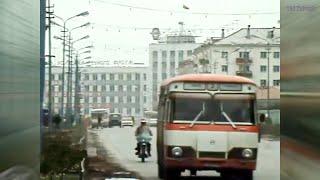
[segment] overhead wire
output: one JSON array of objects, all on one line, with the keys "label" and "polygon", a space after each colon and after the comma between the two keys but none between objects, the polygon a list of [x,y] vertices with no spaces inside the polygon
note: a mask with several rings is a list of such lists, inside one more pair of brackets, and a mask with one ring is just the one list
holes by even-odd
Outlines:
[{"label": "overhead wire", "polygon": [[150,8],[148,7],[136,6],[125,4],[113,2],[111,2],[103,0],[94,0],[94,1],[106,4],[117,6],[124,7],[132,9],[137,9],[141,10],[166,13],[174,14],[172,13],[179,14],[184,14],[203,15],[207,16],[220,15],[225,15],[238,16],[245,15],[243,16],[254,15],[269,15],[278,14],[281,12],[258,12],[240,13],[221,13],[203,12],[193,12],[187,11],[189,12],[183,11],[179,11],[163,9]]}]

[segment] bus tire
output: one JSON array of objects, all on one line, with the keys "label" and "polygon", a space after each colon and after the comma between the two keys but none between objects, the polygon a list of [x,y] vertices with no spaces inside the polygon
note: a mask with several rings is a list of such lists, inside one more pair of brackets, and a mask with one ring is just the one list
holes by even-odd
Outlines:
[{"label": "bus tire", "polygon": [[158,164],[158,176],[160,179],[164,179],[164,172],[165,174],[164,170],[163,165]]},{"label": "bus tire", "polygon": [[165,180],[175,180],[179,179],[179,178],[181,174],[182,173],[178,170],[174,169],[166,169],[165,172]]},{"label": "bus tire", "polygon": [[224,171],[220,172],[221,176],[222,179],[225,180],[253,180],[253,171],[251,170],[226,170],[228,171]]}]

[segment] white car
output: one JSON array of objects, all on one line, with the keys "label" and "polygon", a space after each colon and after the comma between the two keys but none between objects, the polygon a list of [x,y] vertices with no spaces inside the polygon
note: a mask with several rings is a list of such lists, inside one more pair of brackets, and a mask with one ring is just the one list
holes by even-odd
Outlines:
[{"label": "white car", "polygon": [[148,121],[149,126],[157,126],[157,121],[159,121],[155,118],[150,118]]},{"label": "white car", "polygon": [[133,127],[134,125],[134,123],[132,117],[123,117],[121,121],[121,127],[128,126],[129,126]]}]

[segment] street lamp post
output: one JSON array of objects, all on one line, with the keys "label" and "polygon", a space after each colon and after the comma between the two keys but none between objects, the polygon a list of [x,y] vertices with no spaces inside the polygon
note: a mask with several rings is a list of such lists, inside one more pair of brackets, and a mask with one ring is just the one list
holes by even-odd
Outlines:
[{"label": "street lamp post", "polygon": [[66,29],[67,31],[66,25],[68,21],[74,18],[78,17],[85,16],[89,15],[89,12],[87,11],[81,13],[66,19],[66,20],[56,15],[54,16],[56,17],[63,21],[63,51],[63,55],[62,72],[62,83],[61,98],[61,115],[64,116],[64,93],[65,73],[65,57],[66,35]]},{"label": "street lamp post", "polygon": [[[79,123],[80,118],[80,99],[79,95],[80,91],[80,86],[79,82],[80,80],[79,63],[79,55],[86,53],[90,53],[91,51],[87,50],[89,51],[87,51],[80,53],[76,53],[76,57],[75,62],[76,66],[75,73],[75,85],[74,102],[74,107],[75,121]],[[83,59],[89,59],[92,57],[87,57]]]},{"label": "street lamp post", "polygon": [[[77,42],[82,40],[87,39],[89,38],[88,34],[87,36],[85,36],[72,42],[70,40],[69,49],[69,55],[68,68],[67,91],[67,108],[66,112],[67,118],[71,123],[71,116],[72,106],[71,108],[72,102],[71,104],[72,96],[72,57],[73,45]],[[76,28],[74,28],[69,32],[69,36],[71,36],[71,31],[78,28],[77,26]],[[82,27],[84,26],[80,26],[78,27]]]},{"label": "street lamp post", "polygon": [[267,62],[268,66],[267,70],[268,68],[267,79],[267,111],[268,117],[270,120],[270,102],[269,104],[270,96],[270,48],[271,50],[270,45],[268,41],[267,46],[267,55],[268,53]]}]

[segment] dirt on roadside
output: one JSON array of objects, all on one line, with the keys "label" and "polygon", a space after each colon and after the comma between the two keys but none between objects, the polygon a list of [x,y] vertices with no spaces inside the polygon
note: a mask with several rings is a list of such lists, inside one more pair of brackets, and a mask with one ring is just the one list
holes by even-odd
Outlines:
[{"label": "dirt on roadside", "polygon": [[114,161],[114,160],[108,153],[99,141],[97,136],[95,133],[88,131],[87,138],[87,148],[92,147],[92,148],[96,148],[96,154],[98,154],[94,157],[88,157],[86,160],[86,172],[84,178],[86,180],[104,180],[108,178],[130,178],[143,179],[135,172],[131,172],[127,170],[119,164]]}]

